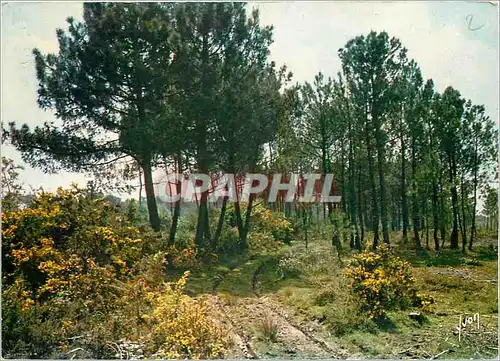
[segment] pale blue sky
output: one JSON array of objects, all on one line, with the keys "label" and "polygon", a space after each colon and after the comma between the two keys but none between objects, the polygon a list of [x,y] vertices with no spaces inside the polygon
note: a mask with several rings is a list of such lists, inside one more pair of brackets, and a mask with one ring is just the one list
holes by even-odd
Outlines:
[{"label": "pale blue sky", "polygon": [[[249,3],[260,7],[262,24],[275,24],[275,41],[271,48],[271,58],[279,64],[286,63],[294,73],[296,82],[310,81],[318,71],[333,77],[341,68],[337,52],[350,38],[374,30],[379,31],[386,30],[390,36],[398,37],[409,50],[409,55],[419,62],[425,78],[433,78],[438,90],[442,91],[449,85],[456,87],[464,96],[479,104],[485,104],[488,114],[497,121],[498,114],[498,7],[489,3],[467,2],[330,2],[299,2]],[[41,110],[37,107],[36,98],[37,83],[31,49],[37,47],[44,51],[57,51],[55,28],[65,27],[65,19],[70,15],[80,20],[82,13],[82,4],[77,2],[55,3],[2,3],[2,67],[1,71],[2,87],[2,105],[1,114],[3,122],[13,121],[35,125],[48,121],[55,120],[53,114]],[[47,175],[26,165],[26,170],[21,173],[22,180],[27,184],[52,190],[60,185],[67,186],[74,180],[83,186],[86,182],[83,175],[63,172],[55,175]],[[20,154],[10,147],[2,147],[2,155],[9,157],[22,164]],[[469,30],[469,20],[471,29],[483,26],[475,31]]]}]

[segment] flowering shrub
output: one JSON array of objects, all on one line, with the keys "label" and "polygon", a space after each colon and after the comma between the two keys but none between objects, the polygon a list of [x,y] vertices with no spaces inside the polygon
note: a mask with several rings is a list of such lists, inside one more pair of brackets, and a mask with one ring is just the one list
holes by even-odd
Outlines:
[{"label": "flowering shrub", "polygon": [[175,285],[167,285],[164,292],[153,294],[153,311],[151,315],[144,315],[151,333],[146,338],[146,343],[158,350],[154,356],[170,359],[177,358],[204,359],[221,357],[225,346],[225,342],[221,328],[209,315],[209,309],[200,301],[182,294],[190,272],[186,272]]},{"label": "flowering shrub", "polygon": [[[290,221],[281,213],[272,211],[261,203],[259,203],[252,208],[252,216],[251,227],[254,232],[261,232],[259,233],[269,232],[276,241],[288,243],[292,240],[294,230]],[[226,220],[233,229],[237,226],[235,212],[233,203],[230,203],[227,208],[226,213]],[[247,204],[241,201],[240,205],[242,217],[244,222]]]},{"label": "flowering shrub", "polygon": [[352,291],[359,296],[361,304],[361,310],[367,312],[370,318],[377,318],[385,316],[386,311],[407,307],[415,304],[417,296],[413,278],[411,274],[411,268],[409,263],[401,259],[393,254],[388,246],[380,245],[376,252],[366,251],[354,257],[345,269],[345,274],[350,281],[350,286]]},{"label": "flowering shrub", "polygon": [[[74,187],[67,191],[59,189],[56,194],[42,192],[36,196],[29,208],[2,213],[2,248],[3,258],[2,266],[7,284],[22,279],[30,293],[32,299],[42,302],[48,298],[62,294],[69,294],[75,297],[82,297],[81,290],[86,283],[92,284],[86,292],[93,294],[106,284],[105,280],[113,278],[124,278],[129,276],[132,267],[145,253],[143,249],[144,241],[139,236],[139,231],[120,219],[120,214],[114,211],[108,203],[100,199],[88,199],[82,191]],[[93,282],[95,276],[102,282]]]},{"label": "flowering shrub", "polygon": [[[166,355],[182,355],[178,357],[209,357],[218,353],[222,343],[215,340],[216,330],[209,327],[211,320],[205,308],[182,293],[186,277],[182,278],[178,286],[172,288],[164,283],[167,261],[180,270],[197,266],[195,247],[167,246],[160,234],[136,228],[121,211],[101,198],[90,197],[82,190],[75,187],[68,190],[59,189],[55,194],[43,192],[37,195],[28,208],[2,213],[2,330],[4,351],[12,355],[31,358],[50,357],[70,347],[82,347],[95,358],[111,358],[114,354],[108,345],[120,339],[139,339],[153,327],[153,335],[169,331],[161,346]],[[185,315],[163,312],[161,306],[167,303],[185,311]],[[150,320],[143,316],[154,314],[154,322],[145,326]],[[77,341],[67,341],[77,335]],[[151,354],[158,350],[149,349]]]},{"label": "flowering shrub", "polygon": [[199,260],[197,257],[197,251],[195,247],[193,242],[191,245],[185,248],[174,245],[170,246],[166,249],[165,254],[167,261],[171,267],[178,269],[184,269],[186,270],[195,268],[199,266]]},{"label": "flowering shrub", "polygon": [[250,250],[254,252],[261,253],[268,253],[277,251],[283,244],[283,241],[278,241],[268,232],[253,232],[253,231],[249,233],[247,240]]},{"label": "flowering shrub", "polygon": [[430,295],[422,293],[417,293],[414,300],[414,305],[420,307],[424,313],[433,313],[434,311],[434,307],[435,299]]},{"label": "flowering shrub", "polygon": [[[273,212],[262,204],[258,204],[253,207],[252,212],[250,226],[250,230],[247,236],[247,240],[250,250],[258,252],[273,252],[279,249],[285,243],[290,243],[294,231],[290,222],[281,213]],[[225,215],[225,223],[222,231],[220,243],[218,246],[220,252],[230,252],[239,248],[240,233],[237,226],[234,203],[229,203]],[[240,207],[243,224],[245,221],[245,216],[247,207],[247,203],[241,202]]]},{"label": "flowering shrub", "polygon": [[269,231],[276,241],[280,241],[288,244],[292,239],[294,230],[290,221],[281,213],[272,211],[260,203],[254,208],[252,214],[253,228],[262,231]]}]

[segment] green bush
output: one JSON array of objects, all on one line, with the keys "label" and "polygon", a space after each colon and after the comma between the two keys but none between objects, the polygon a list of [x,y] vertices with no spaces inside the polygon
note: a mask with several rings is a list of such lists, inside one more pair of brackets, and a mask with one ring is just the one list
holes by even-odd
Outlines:
[{"label": "green bush", "polygon": [[[55,358],[69,349],[79,347],[85,351],[78,357],[95,358],[112,358],[116,354],[113,344],[122,339],[144,342],[140,334],[158,334],[154,326],[175,324],[186,329],[177,329],[177,336],[171,335],[167,344],[160,345],[165,354],[183,357],[219,357],[223,342],[207,310],[196,301],[180,295],[185,279],[181,279],[181,286],[174,289],[164,282],[167,260],[174,268],[185,269],[198,266],[194,246],[187,241],[168,248],[162,233],[153,233],[147,226],[142,230],[134,226],[133,220],[101,197],[89,197],[84,190],[74,187],[68,190],[59,189],[55,194],[43,192],[37,195],[28,208],[2,213],[2,336],[4,357]],[[160,312],[155,314],[155,323],[148,326],[144,315],[154,314],[162,302],[167,299],[185,309],[187,320],[175,314]],[[194,339],[190,326],[207,331]],[[151,349],[158,343],[150,341],[149,356],[158,351]],[[195,314],[196,319],[188,319]]]},{"label": "green bush", "polygon": [[413,306],[418,306],[429,307],[428,303],[431,299],[430,296],[425,296],[417,295],[414,280],[412,276],[410,264],[396,256],[389,247],[384,244],[378,247],[377,252],[369,251],[365,251],[358,255],[354,256],[345,269],[345,275],[350,281],[349,285],[352,292],[358,296],[361,304],[361,311],[366,312],[370,318],[375,319],[385,317],[387,311],[399,309],[403,309]]}]

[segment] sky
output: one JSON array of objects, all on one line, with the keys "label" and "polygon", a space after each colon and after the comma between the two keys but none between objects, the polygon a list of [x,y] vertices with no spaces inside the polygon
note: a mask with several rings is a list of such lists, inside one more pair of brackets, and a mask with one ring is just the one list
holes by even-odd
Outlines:
[{"label": "sky", "polygon": [[[340,68],[338,50],[351,38],[368,33],[372,30],[388,32],[389,36],[399,38],[408,51],[408,55],[418,63],[425,79],[433,78],[437,91],[442,92],[449,84],[459,90],[463,96],[477,104],[484,104],[489,115],[498,122],[499,77],[498,70],[498,6],[487,2],[437,2],[404,1],[378,2],[309,1],[305,2],[261,2],[249,3],[248,7],[259,7],[262,25],[275,25],[274,42],[271,47],[271,59],[279,65],[285,64],[292,71],[296,82],[312,81],[315,75],[320,71],[327,76],[335,77]],[[33,126],[56,120],[53,113],[39,109],[37,103],[37,84],[32,49],[37,48],[45,52],[54,52],[58,50],[55,32],[57,28],[66,29],[66,17],[71,16],[78,20],[82,18],[83,4],[76,2],[44,3],[2,3],[1,74],[1,118],[4,123],[14,121],[19,124],[26,123]],[[22,182],[36,188],[42,186],[47,190],[55,190],[59,186],[68,187],[73,181],[85,187],[86,177],[81,174],[63,172],[48,175],[22,162],[20,153],[10,146],[1,146],[2,155],[12,159],[26,168],[19,174]]]}]

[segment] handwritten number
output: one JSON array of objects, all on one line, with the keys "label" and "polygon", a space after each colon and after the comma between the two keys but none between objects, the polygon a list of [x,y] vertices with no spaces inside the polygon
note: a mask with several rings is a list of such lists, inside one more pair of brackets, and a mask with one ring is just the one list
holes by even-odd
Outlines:
[{"label": "handwritten number", "polygon": [[468,14],[466,17],[466,20],[468,20],[468,26],[469,30],[474,31],[478,30],[484,27],[485,24],[484,23],[480,26],[475,28],[472,28],[472,24],[473,16],[472,14]]}]

